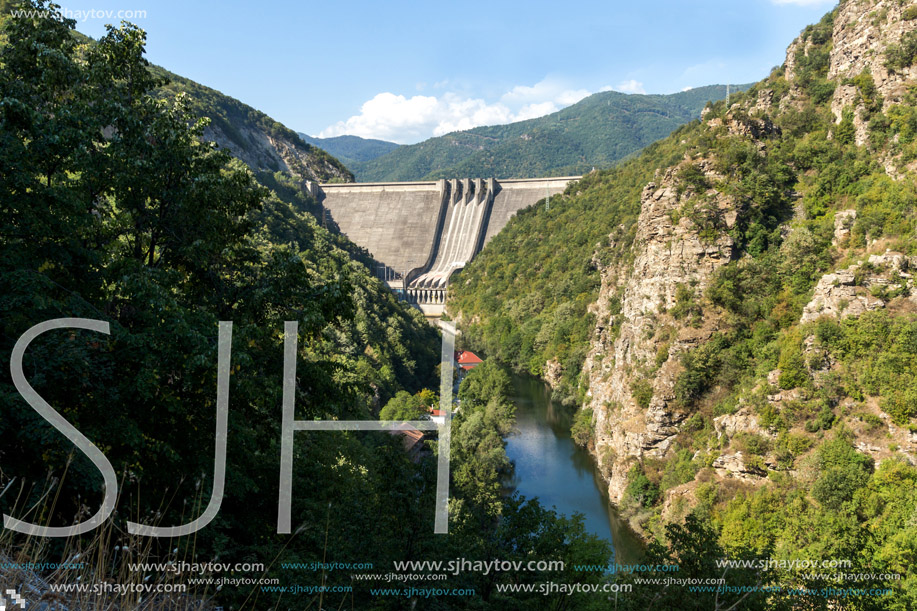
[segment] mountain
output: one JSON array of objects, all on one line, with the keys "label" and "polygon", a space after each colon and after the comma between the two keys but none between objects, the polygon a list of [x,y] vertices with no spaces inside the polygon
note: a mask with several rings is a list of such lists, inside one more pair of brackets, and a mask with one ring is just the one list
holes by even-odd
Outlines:
[{"label": "mountain", "polygon": [[[294,444],[290,421],[363,421],[377,417],[391,401],[410,407],[412,421],[427,417],[427,405],[437,404],[441,341],[438,330],[373,276],[364,251],[320,226],[303,179],[346,179],[340,163],[246,105],[179,77],[164,87],[144,58],[145,32],[125,22],[95,42],[74,35],[75,20],[65,18],[59,6],[39,1],[21,4],[27,14],[0,13],[0,360],[11,363],[12,377],[0,378],[0,510],[5,514],[84,531],[54,545],[30,545],[31,536],[59,537],[60,529],[18,538],[11,530],[0,543],[0,582],[19,589],[30,602],[52,598],[56,609],[113,609],[281,608],[286,591],[173,583],[176,576],[129,570],[127,562],[154,566],[219,558],[228,566],[250,566],[265,583],[280,583],[294,572],[312,580],[311,562],[330,550],[341,567],[371,567],[420,557],[441,565],[494,548],[509,566],[549,556],[566,565],[587,561],[602,568],[571,572],[567,578],[585,589],[548,598],[536,591],[512,594],[519,610],[551,604],[586,610],[612,559],[611,544],[589,533],[580,518],[569,519],[503,490],[512,467],[502,445],[513,427],[509,374],[494,360],[471,371],[459,388],[462,410],[451,424],[449,495],[449,534],[439,534],[438,457],[416,431],[299,434]],[[352,588],[352,573],[340,569],[323,577],[321,608],[404,608],[400,588],[390,604],[370,587]],[[470,597],[496,585],[518,586],[509,570],[497,583],[494,573],[455,571],[443,591],[437,610],[468,609]],[[130,518],[162,529],[175,524],[194,529],[190,536],[129,534]],[[105,559],[71,565],[72,571],[45,570],[63,551],[71,558]],[[77,593],[72,585],[117,582],[123,589]],[[17,353],[24,353],[24,383],[16,379]],[[411,593],[409,607],[427,608],[424,595]],[[505,607],[503,594],[491,604],[470,603],[480,609]],[[293,535],[277,523],[287,508]],[[206,133],[199,116],[214,117]],[[295,466],[286,474],[284,455]]]},{"label": "mountain", "polygon": [[365,162],[375,159],[392,151],[400,146],[396,143],[375,139],[366,139],[355,136],[347,135],[328,138],[311,137],[301,132],[299,134],[305,142],[326,151],[337,158],[348,167],[361,162]]},{"label": "mountain", "polygon": [[716,608],[741,602],[741,608],[917,608],[917,587],[909,557],[917,536],[917,494],[917,288],[913,274],[917,259],[917,6],[895,0],[846,0],[789,46],[784,64],[743,93],[712,105],[701,117],[610,170],[590,173],[546,206],[534,206],[518,214],[453,281],[446,311],[461,325],[466,346],[541,377],[554,387],[555,396],[578,408],[572,433],[596,458],[622,516],[649,539],[670,541],[671,551],[651,554],[647,562],[692,560],[692,577],[726,575],[713,560],[720,557],[847,558],[854,573],[868,568],[869,588],[888,589],[884,603],[861,593],[849,602],[823,590],[804,604],[786,590],[844,584],[845,576],[729,570],[729,583],[777,587],[730,603],[695,593],[686,607],[683,591],[655,592],[631,598],[625,608]]},{"label": "mountain", "polygon": [[182,93],[187,95],[193,113],[199,117],[208,117],[211,122],[203,134],[206,139],[215,142],[256,171],[285,172],[300,178],[321,181],[338,180],[351,181],[353,176],[343,163],[325,151],[304,141],[300,135],[261,112],[227,95],[157,66],[151,66],[151,70],[156,76],[169,81],[158,90],[165,96],[174,97]]},{"label": "mountain", "polygon": [[[211,88],[151,64],[147,64],[149,72],[165,83],[156,88],[159,96],[170,99],[184,93],[194,116],[199,118],[206,117],[211,121],[204,133],[205,139],[214,142],[257,172],[284,172],[301,179],[324,181],[336,180],[353,181],[353,175],[343,163],[325,151],[304,141],[300,135],[253,107]],[[0,25],[7,20],[12,10],[33,10],[18,0],[1,0],[0,5]],[[94,45],[97,41],[73,29],[70,34],[79,45]],[[6,44],[7,38],[5,31],[0,31],[0,46]]]},{"label": "mountain", "polygon": [[[402,181],[460,176],[512,178],[586,173],[594,167],[605,168],[663,137],[680,125],[697,118],[708,101],[726,97],[726,85],[713,85],[668,95],[625,94],[612,91],[594,94],[563,110],[542,117],[504,125],[481,127],[449,134],[412,145],[402,146],[378,158],[349,165],[359,181]],[[738,91],[749,86],[740,84],[731,90]]]}]

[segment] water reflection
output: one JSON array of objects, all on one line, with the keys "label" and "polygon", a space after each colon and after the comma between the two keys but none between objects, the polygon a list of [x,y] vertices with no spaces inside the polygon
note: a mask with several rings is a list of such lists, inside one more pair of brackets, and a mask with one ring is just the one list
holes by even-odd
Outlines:
[{"label": "water reflection", "polygon": [[574,411],[550,399],[550,389],[542,382],[532,377],[514,376],[513,381],[516,410],[517,431],[507,439],[506,452],[515,465],[514,478],[506,483],[527,498],[537,497],[544,506],[556,508],[557,512],[569,515],[575,512],[584,513],[586,530],[613,543],[618,564],[638,561],[642,553],[642,545],[634,533],[628,529],[609,504],[606,489],[592,456],[573,442],[569,433]]}]

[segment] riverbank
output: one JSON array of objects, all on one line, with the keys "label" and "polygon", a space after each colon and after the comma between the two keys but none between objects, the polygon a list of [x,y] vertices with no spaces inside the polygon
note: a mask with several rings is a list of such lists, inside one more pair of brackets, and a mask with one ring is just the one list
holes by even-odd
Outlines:
[{"label": "riverbank", "polygon": [[643,556],[645,547],[643,541],[618,514],[607,495],[606,485],[594,458],[587,450],[575,445],[569,431],[576,411],[551,398],[551,389],[537,378],[515,374],[512,378],[511,400],[516,407],[516,423],[513,433],[506,438],[506,453],[514,465],[513,476],[505,481],[507,486],[528,498],[537,498],[546,507],[553,507],[562,514],[582,513],[587,531],[611,542],[615,551],[615,560],[619,563],[634,563]]}]

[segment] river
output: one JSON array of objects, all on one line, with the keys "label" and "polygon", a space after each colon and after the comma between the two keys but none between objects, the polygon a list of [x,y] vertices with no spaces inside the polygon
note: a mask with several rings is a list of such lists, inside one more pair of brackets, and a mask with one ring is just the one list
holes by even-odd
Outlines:
[{"label": "river", "polygon": [[641,558],[643,547],[639,539],[626,525],[609,503],[606,488],[592,456],[573,442],[569,432],[574,411],[551,399],[551,391],[541,380],[516,374],[513,378],[513,400],[516,406],[516,432],[507,438],[506,453],[515,465],[514,476],[507,484],[527,498],[537,498],[546,507],[554,507],[559,513],[570,515],[575,512],[584,514],[586,530],[611,542],[615,550],[615,562],[623,564],[636,562]]}]

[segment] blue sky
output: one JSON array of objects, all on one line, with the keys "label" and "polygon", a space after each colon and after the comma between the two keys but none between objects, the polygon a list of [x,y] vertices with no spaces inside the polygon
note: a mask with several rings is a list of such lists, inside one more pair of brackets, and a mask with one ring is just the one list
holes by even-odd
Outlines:
[{"label": "blue sky", "polygon": [[148,31],[148,58],[154,63],[242,100],[295,130],[321,136],[352,134],[409,143],[458,129],[540,116],[574,103],[589,93],[610,89],[628,92],[669,93],[696,86],[757,81],[783,61],[786,47],[807,24],[816,22],[837,3],[833,0],[657,0],[643,3],[617,0],[565,2],[437,1],[276,2],[107,0],[57,1],[78,20],[77,29],[97,38],[111,19],[99,18],[100,12],[135,11],[133,21]]}]

